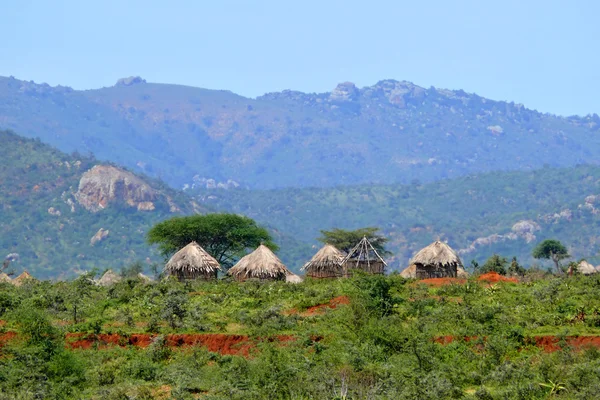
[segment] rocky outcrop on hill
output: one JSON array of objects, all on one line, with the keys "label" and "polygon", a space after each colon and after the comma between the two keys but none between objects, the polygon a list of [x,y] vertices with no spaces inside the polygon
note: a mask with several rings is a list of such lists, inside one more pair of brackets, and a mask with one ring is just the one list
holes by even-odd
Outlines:
[{"label": "rocky outcrop on hill", "polygon": [[531,243],[536,239],[535,232],[541,230],[539,224],[531,220],[522,220],[514,224],[510,232],[506,234],[494,234],[484,237],[477,238],[466,248],[458,250],[458,254],[467,254],[475,251],[479,247],[486,246],[501,242],[522,239],[527,243]]},{"label": "rocky outcrop on hill", "polygon": [[96,234],[90,239],[90,245],[94,246],[96,244],[102,241],[107,238],[110,232],[111,231],[101,228],[100,228]]},{"label": "rocky outcrop on hill", "polygon": [[80,181],[78,190],[75,196],[80,205],[89,211],[96,212],[102,210],[112,203],[117,203],[126,204],[141,211],[151,211],[155,209],[154,201],[157,197],[156,191],[140,178],[129,172],[113,166],[103,165],[96,165],[91,169],[84,173]]},{"label": "rocky outcrop on hill", "polygon": [[146,80],[142,78],[139,76],[129,76],[131,77],[123,78],[119,79],[116,83],[115,86],[133,86],[131,85],[146,83]]}]

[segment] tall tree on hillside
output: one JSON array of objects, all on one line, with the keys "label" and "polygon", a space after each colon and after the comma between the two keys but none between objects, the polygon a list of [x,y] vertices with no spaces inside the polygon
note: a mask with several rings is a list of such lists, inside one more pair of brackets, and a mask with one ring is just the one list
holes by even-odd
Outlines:
[{"label": "tall tree on hillside", "polygon": [[567,249],[560,241],[552,239],[547,239],[538,244],[534,249],[532,253],[533,257],[537,259],[549,259],[553,261],[555,265],[557,272],[562,272],[560,265],[560,261],[570,257]]},{"label": "tall tree on hillside", "polygon": [[150,229],[147,235],[147,242],[158,245],[163,256],[168,257],[194,240],[226,268],[232,266],[237,259],[242,256],[246,250],[258,247],[261,243],[273,250],[277,250],[278,246],[272,241],[272,237],[266,229],[260,226],[253,219],[243,216],[223,213],[219,214],[196,215],[183,217],[176,217],[159,223]]},{"label": "tall tree on hillside", "polygon": [[393,254],[385,249],[385,245],[388,239],[382,235],[378,233],[379,228],[375,227],[367,227],[354,230],[334,229],[329,231],[321,230],[321,236],[317,240],[325,244],[330,244],[347,253],[351,251],[359,242],[365,236],[382,257],[384,257]]}]

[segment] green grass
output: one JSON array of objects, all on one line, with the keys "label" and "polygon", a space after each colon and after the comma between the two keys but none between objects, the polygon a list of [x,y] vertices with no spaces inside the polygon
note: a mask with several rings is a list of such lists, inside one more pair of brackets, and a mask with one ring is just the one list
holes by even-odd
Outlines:
[{"label": "green grass", "polygon": [[[8,285],[0,285],[0,318],[5,321],[2,331],[16,331],[19,337],[0,349],[0,391],[9,398],[138,398],[160,398],[161,390],[168,390],[174,398],[203,398],[216,399],[279,398],[284,399],[339,398],[341,388],[348,387],[347,399],[517,398],[546,399],[549,392],[540,383],[559,382],[568,388],[558,397],[569,399],[588,399],[600,386],[600,349],[566,349],[549,354],[528,343],[527,337],[541,335],[565,336],[599,334],[600,277],[548,277],[525,284],[498,283],[491,288],[472,279],[465,284],[431,288],[396,276],[382,277],[357,276],[346,280],[310,280],[298,285],[279,283],[194,282],[185,284],[169,281],[146,284],[129,279],[107,289],[83,284],[84,277],[69,283],[34,282],[18,288]],[[149,332],[159,337],[174,333],[207,333],[248,335],[252,348],[249,357],[211,353],[202,347],[167,348],[159,341],[144,349],[131,346],[76,350],[65,350],[62,337],[66,332],[131,334]],[[311,316],[303,312],[309,307],[326,303],[336,296],[348,296],[349,303]],[[435,341],[444,335],[456,338],[451,344],[440,344]],[[290,335],[296,340],[284,342],[264,339]],[[74,304],[79,309],[77,324],[72,321]],[[181,315],[169,324],[169,311]],[[583,311],[585,320],[573,318]]]}]

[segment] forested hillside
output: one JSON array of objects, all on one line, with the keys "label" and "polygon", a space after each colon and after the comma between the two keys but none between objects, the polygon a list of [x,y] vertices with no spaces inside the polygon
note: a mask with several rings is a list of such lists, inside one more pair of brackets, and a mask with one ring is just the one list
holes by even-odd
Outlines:
[{"label": "forested hillside", "polygon": [[146,177],[140,177],[115,166],[100,164],[97,160],[77,154],[68,155],[51,148],[37,140],[26,139],[6,131],[0,131],[0,239],[1,259],[11,259],[10,269],[20,272],[25,269],[38,278],[63,277],[94,268],[119,268],[135,261],[147,263],[159,261],[158,254],[145,243],[145,232],[156,222],[173,215],[207,211],[186,196]]},{"label": "forested hillside", "polygon": [[10,128],[29,137],[36,137],[66,152],[94,153],[98,157],[158,177],[175,186],[195,183],[205,185],[204,179],[213,179],[209,185],[221,183],[256,188],[305,187],[376,183],[382,184],[424,182],[493,170],[533,170],[545,165],[562,166],[596,162],[594,156],[600,148],[599,116],[563,118],[530,110],[522,105],[486,99],[475,94],[434,88],[426,89],[405,81],[383,80],[372,86],[358,88],[350,83],[340,84],[330,93],[311,94],[289,91],[267,94],[256,99],[245,98],[232,93],[174,85],[147,83],[141,78],[122,79],[114,87],[83,91],[0,77],[0,128]]},{"label": "forested hillside", "polygon": [[439,238],[445,240],[460,253],[466,263],[473,259],[481,262],[495,252],[508,257],[515,256],[527,264],[532,264],[531,251],[538,242],[546,238],[556,238],[562,240],[576,259],[584,257],[593,262],[600,262],[598,255],[600,240],[600,167],[583,165],[570,168],[546,168],[529,172],[493,172],[427,184],[358,186],[329,188],[289,189],[258,191],[238,189],[196,190],[198,201],[210,206],[241,213],[295,235],[298,239],[314,244],[320,229],[339,228],[351,229],[368,226],[380,227],[391,239],[388,248],[397,255],[390,263],[393,269],[405,267],[410,257],[420,248]]}]

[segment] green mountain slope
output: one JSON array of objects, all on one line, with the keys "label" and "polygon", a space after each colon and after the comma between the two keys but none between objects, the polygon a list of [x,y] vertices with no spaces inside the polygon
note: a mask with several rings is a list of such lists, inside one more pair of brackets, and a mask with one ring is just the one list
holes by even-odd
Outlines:
[{"label": "green mountain slope", "polygon": [[[109,165],[100,165],[95,159],[74,154],[70,156],[53,149],[37,140],[26,139],[6,131],[0,131],[0,256],[3,261],[6,256],[13,260],[10,267],[17,272],[26,269],[35,276],[41,278],[68,276],[85,269],[110,267],[118,268],[134,261],[159,261],[159,257],[145,242],[145,231],[158,221],[180,213],[204,212],[206,208],[198,205],[185,195],[173,190],[158,182],[134,175],[122,169]],[[104,184],[111,185],[113,193],[102,192]]]},{"label": "green mountain slope", "polygon": [[546,238],[558,238],[566,244],[574,258],[584,257],[593,262],[600,262],[598,255],[600,248],[600,167],[583,165],[569,168],[547,168],[530,172],[494,172],[427,184],[363,186],[353,186],[332,188],[286,189],[260,191],[244,190],[195,190],[199,200],[204,204],[241,213],[295,235],[299,239],[313,244],[320,230],[337,227],[351,229],[368,226],[379,226],[391,239],[389,247],[397,256],[391,262],[392,269],[404,268],[412,255],[423,246],[438,238],[446,240],[458,251],[466,264],[475,259],[481,262],[495,252],[507,256],[517,256],[523,262],[530,264],[534,262],[530,255],[535,244]]},{"label": "green mountain slope", "polygon": [[146,83],[142,79],[125,80],[113,87],[96,90],[80,91],[22,81],[12,78],[0,78],[0,127],[10,128],[30,137],[38,137],[64,151],[92,152],[98,157],[163,179],[172,185],[192,184],[194,176],[223,182],[231,180],[252,188],[304,187],[346,185],[366,183],[409,183],[414,180],[425,182],[493,170],[533,170],[544,165],[567,166],[594,161],[593,155],[600,149],[599,116],[564,118],[537,112],[516,104],[489,100],[474,94],[433,88],[425,89],[407,82],[388,80],[360,89],[349,83],[340,84],[331,93],[313,94],[285,91],[251,99],[227,92],[172,85]]}]

